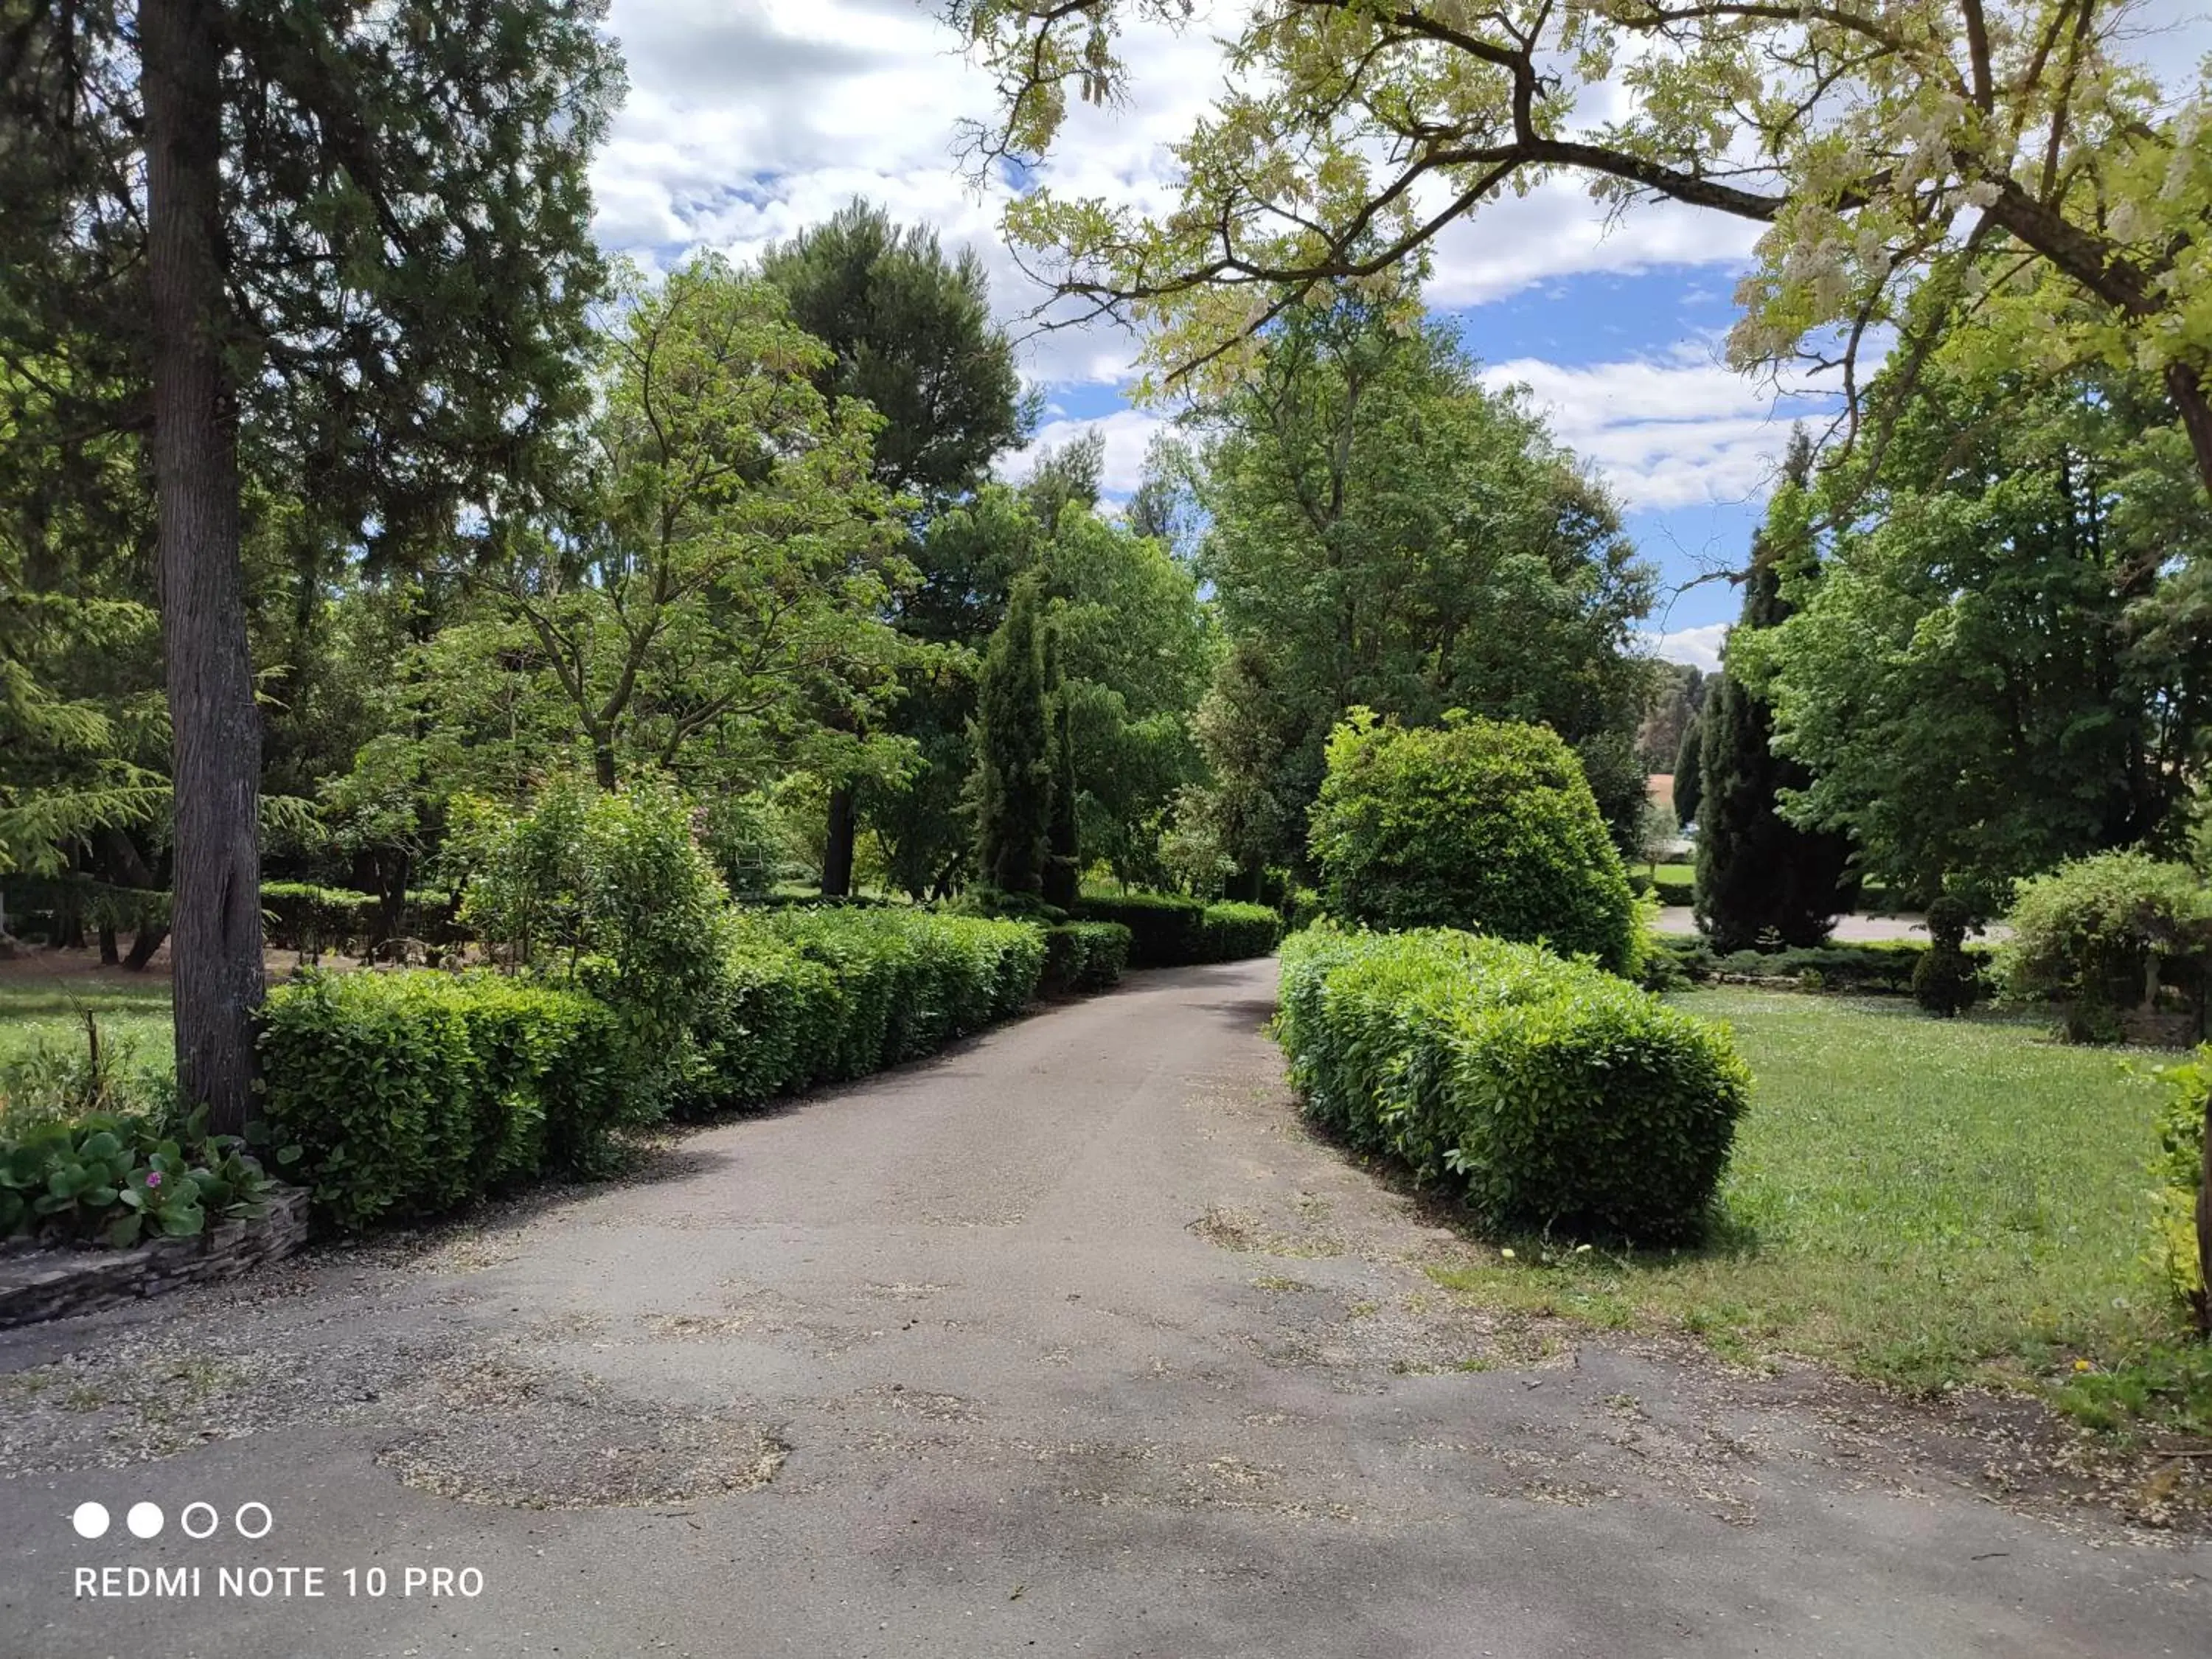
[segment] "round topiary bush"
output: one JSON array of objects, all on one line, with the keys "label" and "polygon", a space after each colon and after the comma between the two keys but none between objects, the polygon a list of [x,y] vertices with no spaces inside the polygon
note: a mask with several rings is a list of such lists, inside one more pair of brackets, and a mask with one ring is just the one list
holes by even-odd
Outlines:
[{"label": "round topiary bush", "polygon": [[1331,736],[1325,779],[1312,817],[1312,849],[1322,873],[1325,908],[1333,917],[1385,930],[1447,926],[1520,942],[1543,942],[1561,954],[1589,957],[1615,974],[1635,972],[1640,930],[1628,878],[1574,751],[1550,728],[1454,714],[1440,727],[1406,728],[1355,708]]},{"label": "round topiary bush", "polygon": [[1965,936],[1972,921],[1972,913],[1961,899],[1948,895],[1938,896],[1929,907],[1925,920],[1931,941],[1930,948],[1916,964],[1911,979],[1912,994],[1922,1008],[1941,1018],[1952,1018],[1970,1008],[1979,997],[1980,988],[1977,966],[1964,951]]}]

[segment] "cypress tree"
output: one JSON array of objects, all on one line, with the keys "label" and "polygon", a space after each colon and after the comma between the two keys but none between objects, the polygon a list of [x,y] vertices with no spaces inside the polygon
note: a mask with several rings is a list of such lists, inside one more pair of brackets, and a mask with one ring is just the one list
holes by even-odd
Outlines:
[{"label": "cypress tree", "polygon": [[1078,896],[1081,870],[1076,778],[1069,708],[1059,657],[1057,627],[1045,629],[1043,688],[1049,726],[1051,799],[1048,834],[1048,854],[1043,870],[1043,896],[1048,904],[1072,909]]},{"label": "cypress tree", "polygon": [[[1856,882],[1847,876],[1850,841],[1841,834],[1802,830],[1784,820],[1778,809],[1778,793],[1806,787],[1811,776],[1800,763],[1773,753],[1771,713],[1725,662],[1701,720],[1696,903],[1699,924],[1719,951],[1753,949],[1770,932],[1789,946],[1818,945],[1856,896]],[[1792,610],[1781,591],[1784,567],[1800,550],[1778,530],[1782,514],[1771,510],[1768,525],[1755,537],[1738,631],[1775,626]],[[1784,492],[1801,492],[1810,476],[1811,447],[1802,430],[1795,433],[1784,471]]]},{"label": "cypress tree", "polygon": [[1054,755],[1040,622],[1041,596],[1039,579],[1032,573],[1015,585],[1005,619],[990,642],[981,674],[979,690],[978,771],[975,791],[979,867],[983,883],[1012,896],[1041,895],[1051,821]]},{"label": "cypress tree", "polygon": [[1686,826],[1697,818],[1702,801],[1702,779],[1701,749],[1704,731],[1702,717],[1694,716],[1685,723],[1674,763],[1673,787],[1674,805],[1678,823]]}]

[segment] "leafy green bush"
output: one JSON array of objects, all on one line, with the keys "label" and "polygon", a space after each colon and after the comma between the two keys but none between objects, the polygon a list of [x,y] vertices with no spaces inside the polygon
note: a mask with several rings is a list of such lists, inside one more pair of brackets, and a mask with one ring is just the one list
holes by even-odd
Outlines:
[{"label": "leafy green bush", "polygon": [[2083,857],[2021,884],[2007,921],[2012,934],[1996,951],[1995,972],[2005,1000],[2015,1003],[2051,1000],[2063,1005],[2063,1030],[2069,1042],[2110,1041],[2120,1035],[2123,1012],[2155,1007],[2161,980],[2177,980],[2201,997],[2205,957],[2212,945],[2212,895],[2187,866],[2158,861],[2137,850]]},{"label": "leafy green bush", "polygon": [[1618,978],[1533,947],[1449,930],[1350,933],[1323,924],[1285,944],[1279,1033],[1309,1112],[1359,1146],[1401,1156],[1422,1179],[1459,1187],[1474,1209],[1493,1224],[1553,1228],[1664,1243],[1698,1235],[1749,1097],[1750,1078],[1725,1030],[1673,1009]]},{"label": "leafy green bush", "polygon": [[379,903],[374,895],[301,883],[264,882],[259,889],[268,943],[276,948],[294,950],[310,958],[319,957],[324,951],[350,951],[373,943]]},{"label": "leafy green bush", "polygon": [[1283,930],[1279,915],[1269,907],[1235,902],[1212,904],[1180,896],[1133,892],[1118,896],[1085,896],[1078,899],[1073,915],[1078,921],[1115,923],[1128,929],[1131,938],[1127,965],[1140,968],[1191,965],[1267,955],[1274,949]]},{"label": "leafy green bush", "polygon": [[498,1188],[549,1174],[597,1174],[608,1159],[610,1130],[653,1111],[630,1030],[613,1008],[576,991],[490,974],[363,973],[311,976],[273,991],[264,1010],[260,1045],[264,1115],[279,1162],[308,1186],[319,1216],[343,1229],[436,1214]]},{"label": "leafy green bush", "polygon": [[29,1237],[52,1243],[129,1247],[146,1237],[190,1237],[200,1234],[210,1218],[257,1218],[265,1212],[272,1182],[238,1137],[208,1134],[204,1113],[179,1124],[159,1115],[91,1113],[75,1120],[38,1122],[19,1134],[0,1138],[0,1237]]},{"label": "leafy green bush", "polygon": [[1109,988],[1119,981],[1127,963],[1132,936],[1127,927],[1110,922],[1070,922],[1048,927],[1045,933],[1046,956],[1042,983],[1051,988],[1066,991],[1091,991]]},{"label": "leafy green bush", "polygon": [[[1658,936],[1647,941],[1641,981],[1647,989],[1665,990],[1719,978],[1796,981],[1802,988],[1847,992],[1901,994],[1908,992],[1930,947],[1914,939],[1717,954],[1703,939]],[[1979,978],[1990,952],[1976,945],[1962,950],[1968,968]]]},{"label": "leafy green bush", "polygon": [[1943,895],[1929,904],[1926,920],[1932,943],[1913,969],[1911,991],[1920,1007],[1941,1018],[1952,1018],[1971,1007],[1979,996],[1980,986],[1977,966],[1964,951],[1964,940],[1972,916],[1963,900]]},{"label": "leafy green bush", "polygon": [[1312,817],[1312,850],[1322,871],[1328,911],[1341,921],[1391,929],[1440,927],[1474,929],[1504,939],[1545,943],[1565,955],[1587,956],[1613,973],[1634,974],[1641,936],[1636,901],[1575,751],[1547,727],[1457,716],[1432,729],[1378,723],[1369,711],[1356,708],[1330,737],[1327,772]]},{"label": "leafy green bush", "polygon": [[734,921],[717,984],[695,1007],[693,1030],[699,1064],[686,1103],[696,1109],[750,1104],[819,1082],[848,1079],[935,1051],[947,1042],[1018,1012],[1034,997],[1047,954],[1043,930],[1030,923],[896,909],[825,907],[743,915]]},{"label": "leafy green bush", "polygon": [[1269,906],[1237,902],[1220,902],[1207,906],[1201,919],[1201,947],[1205,962],[1231,961],[1267,956],[1276,949],[1283,935],[1283,917]]},{"label": "leafy green bush", "polygon": [[2212,1046],[2200,1047],[2190,1060],[2161,1069],[2159,1075],[2166,1085],[2166,1099],[2159,1121],[2159,1154],[2153,1164],[2155,1241],[2152,1257],[2178,1299],[2191,1313],[2200,1330],[2212,1332],[2212,1296],[2207,1296],[2207,1242],[2199,1236],[2198,1212],[2206,1173],[2206,1137],[2212,1097]]},{"label": "leafy green bush", "polygon": [[684,1095],[698,1063],[691,1048],[692,1011],[713,994],[728,945],[729,906],[720,879],[695,838],[694,807],[673,787],[649,780],[615,793],[600,793],[579,781],[563,781],[549,787],[529,811],[515,816],[472,799],[456,802],[453,862],[466,872],[462,921],[511,961],[567,977],[623,1012],[646,1064],[638,1085],[672,1107]]}]

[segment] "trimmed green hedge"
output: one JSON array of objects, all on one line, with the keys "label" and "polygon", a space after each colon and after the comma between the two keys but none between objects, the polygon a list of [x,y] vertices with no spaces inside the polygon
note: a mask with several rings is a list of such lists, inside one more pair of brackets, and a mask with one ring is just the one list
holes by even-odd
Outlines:
[{"label": "trimmed green hedge", "polygon": [[585,994],[491,974],[362,973],[313,975],[273,990],[264,1009],[260,1046],[264,1114],[280,1168],[309,1187],[319,1214],[341,1229],[434,1214],[495,1189],[549,1175],[596,1174],[607,1162],[609,1133],[643,1098],[636,1054],[617,1012]]},{"label": "trimmed green hedge", "polygon": [[848,1079],[934,1052],[950,1042],[1019,1012],[1035,996],[1046,961],[1045,931],[1033,924],[906,910],[833,907],[744,915],[738,920],[718,986],[695,1012],[696,1068],[684,1103],[692,1109],[750,1104],[821,1082]]},{"label": "trimmed green hedge", "polygon": [[1232,902],[1208,905],[1198,900],[1171,895],[1138,893],[1115,897],[1084,896],[1078,900],[1073,915],[1079,921],[1118,923],[1132,934],[1128,966],[1138,968],[1193,965],[1268,955],[1280,940],[1283,928],[1279,914],[1267,906]]},{"label": "trimmed green hedge", "polygon": [[[1703,939],[1655,935],[1648,944],[1643,981],[1650,988],[1662,989],[1720,978],[1795,980],[1804,988],[1899,994],[1910,993],[1916,969],[1929,952],[1929,945],[1915,939],[1717,954]],[[1964,953],[1978,969],[1986,970],[1992,952],[1985,947],[1970,945]]]},{"label": "trimmed green hedge", "polygon": [[[851,1079],[933,1050],[1020,1010],[1034,998],[1047,956],[1044,930],[1032,924],[888,909],[827,909],[726,915],[718,963],[673,1034],[629,1006],[527,977],[429,971],[314,975],[272,992],[264,1014],[261,1048],[264,1110],[283,1168],[311,1188],[319,1217],[343,1230],[433,1215],[501,1188],[550,1175],[593,1175],[607,1165],[613,1129],[661,1113],[751,1104],[823,1082]],[[586,963],[586,980],[603,986],[611,963]]]},{"label": "trimmed green hedge", "polygon": [[1077,922],[1059,924],[1045,929],[1046,959],[1042,982],[1054,991],[1091,991],[1109,988],[1119,981],[1129,961],[1132,935],[1129,928],[1116,922]]},{"label": "trimmed green hedge", "polygon": [[259,891],[268,945],[276,948],[294,950],[313,957],[326,951],[346,951],[374,942],[379,902],[375,895],[302,883],[264,882]]},{"label": "trimmed green hedge", "polygon": [[1752,1083],[1725,1030],[1674,1009],[1619,978],[1534,947],[1443,929],[1378,935],[1321,926],[1285,944],[1279,1033],[1310,1113],[1360,1146],[1402,1157],[1423,1180],[1453,1186],[1492,1225],[1553,1228],[1656,1243],[1694,1238],[1701,1231]]}]

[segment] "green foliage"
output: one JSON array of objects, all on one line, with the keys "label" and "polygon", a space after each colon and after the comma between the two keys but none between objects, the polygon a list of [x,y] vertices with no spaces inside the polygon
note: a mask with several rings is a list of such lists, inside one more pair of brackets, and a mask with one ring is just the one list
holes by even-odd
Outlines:
[{"label": "green foliage", "polygon": [[2190,1060],[2160,1069],[2157,1073],[2166,1091],[2158,1125],[2158,1152],[2152,1164],[2154,1219],[2153,1262],[2200,1331],[2212,1333],[2212,1297],[2208,1297],[2208,1267],[2212,1267],[2212,1241],[2199,1237],[2198,1220],[2207,1171],[2207,1134],[2212,1125],[2212,1047],[2201,1047]]},{"label": "green foliage", "polygon": [[817,1083],[851,1079],[935,1051],[945,1043],[1019,1012],[1034,996],[1047,959],[1044,930],[1032,923],[894,909],[823,907],[747,915],[735,925],[719,978],[694,1007],[694,1030],[700,1061],[689,1103],[695,1107],[747,1105]]},{"label": "green foliage", "polygon": [[1346,921],[1389,928],[1449,927],[1476,929],[1508,940],[1544,941],[1564,954],[1589,957],[1617,974],[1635,971],[1639,928],[1626,874],[1571,750],[1547,728],[1479,719],[1455,719],[1440,728],[1412,728],[1378,723],[1365,710],[1356,710],[1329,739],[1328,774],[1313,813],[1313,844],[1330,915]]},{"label": "green foliage", "polygon": [[[1796,611],[1776,629],[1730,653],[1771,702],[1776,745],[1808,769],[1784,811],[1796,821],[1850,832],[1863,868],[1921,895],[1948,888],[1993,915],[2014,880],[2103,848],[2162,840],[2196,777],[2212,699],[2212,647],[2200,628],[2212,519],[2152,385],[2111,369],[2032,376],[1974,368],[1962,333],[1918,371],[1913,404],[1878,455],[1865,447],[1826,476],[1812,507],[1826,524],[1820,558],[1786,571],[1783,584]],[[1894,374],[1871,388],[1876,400],[1896,394]]]},{"label": "green foliage", "polygon": [[1673,790],[1675,815],[1680,824],[1692,824],[1698,821],[1703,800],[1702,745],[1703,742],[1702,715],[1687,720],[1683,726],[1680,744],[1673,763]]},{"label": "green foliage", "polygon": [[975,796],[978,865],[983,882],[1010,895],[1040,893],[1050,819],[1052,788],[1051,738],[1040,617],[1042,592],[1036,578],[1016,583],[1005,620],[991,641],[980,678]]},{"label": "green foliage", "polygon": [[1402,1157],[1422,1179],[1455,1187],[1487,1223],[1668,1243],[1698,1237],[1751,1091],[1751,1078],[1724,1030],[1678,1012],[1616,977],[1529,946],[1442,929],[1384,934],[1345,933],[1323,924],[1285,944],[1279,1035],[1309,1113],[1360,1146]]},{"label": "green foliage", "polygon": [[764,252],[760,273],[786,295],[793,323],[829,349],[816,372],[817,383],[833,404],[855,399],[884,419],[872,459],[876,477],[886,488],[934,506],[975,489],[996,455],[1022,441],[1026,423],[1012,341],[992,320],[986,275],[980,258],[969,248],[948,259],[933,230],[898,227],[879,209],[858,198],[829,219]]},{"label": "green foliage", "polygon": [[2123,1012],[2155,1007],[2161,978],[2179,978],[2200,994],[2206,954],[2212,947],[2212,896],[2187,866],[2160,862],[2142,851],[2122,851],[2081,858],[2021,884],[2006,921],[2011,933],[1996,951],[1996,973],[2004,1000],[2015,1004],[2050,1000],[2063,1005],[2063,1028],[2069,1042],[2109,1041],[2118,1035]]},{"label": "green foliage", "polygon": [[[1660,936],[1648,942],[1643,981],[1649,988],[1665,989],[1718,979],[1759,981],[1795,981],[1803,988],[1868,994],[1904,994],[1910,990],[1931,947],[1910,940],[1718,953],[1705,939]],[[1967,969],[1975,975],[1977,997],[1991,953],[1979,946],[1962,951]]]},{"label": "green foliage", "polygon": [[1229,961],[1267,956],[1273,953],[1283,938],[1284,927],[1282,915],[1270,906],[1225,900],[1206,906],[1201,920],[1202,961]]},{"label": "green foliage", "polygon": [[208,1133],[204,1113],[179,1122],[167,1115],[94,1111],[0,1135],[0,1238],[32,1237],[50,1243],[128,1247],[149,1237],[198,1237],[211,1219],[255,1219],[265,1212],[271,1182],[240,1139]]},{"label": "green foliage", "polygon": [[260,891],[267,943],[275,948],[294,950],[313,961],[325,950],[343,951],[375,943],[374,932],[381,904],[375,895],[303,883],[264,881]]},{"label": "green foliage", "polygon": [[1133,893],[1113,897],[1086,895],[1079,899],[1074,914],[1081,921],[1115,923],[1127,929],[1131,936],[1127,965],[1139,968],[1190,965],[1267,955],[1273,950],[1283,933],[1280,915],[1267,907],[1231,902],[1212,904],[1180,896]]},{"label": "green foliage", "polygon": [[1550,726],[1577,750],[1617,845],[1632,848],[1645,782],[1632,745],[1653,672],[1632,649],[1631,626],[1651,605],[1653,574],[1621,532],[1617,511],[1516,394],[1489,392],[1443,323],[1399,329],[1370,295],[1334,289],[1285,312],[1258,352],[1252,379],[1225,398],[1199,457],[1195,486],[1208,520],[1196,567],[1212,586],[1231,649],[1217,671],[1195,726],[1212,775],[1187,803],[1248,874],[1276,866],[1310,874],[1306,826],[1324,774],[1328,735],[1354,705],[1413,726],[1435,724],[1449,709]]},{"label": "green foliage", "polygon": [[1056,925],[1045,929],[1046,958],[1042,981],[1047,988],[1061,991],[1083,992],[1107,989],[1118,983],[1128,963],[1133,934],[1126,926],[1113,922],[1079,921]]},{"label": "green foliage", "polygon": [[608,1162],[611,1130],[651,1114],[654,1104],[629,1024],[612,1008],[579,992],[487,974],[360,972],[311,977],[273,990],[262,1016],[261,1063],[264,1115],[280,1165],[310,1189],[319,1216],[343,1229],[432,1217],[495,1189],[546,1176],[599,1173]]},{"label": "green foliage", "polygon": [[1929,951],[1914,967],[1911,984],[1914,998],[1922,1008],[1941,1018],[1952,1018],[1971,1007],[1980,994],[1979,975],[1975,964],[1964,950],[1965,935],[1973,918],[1963,900],[1944,894],[1930,903],[1926,918],[1931,942]]},{"label": "green foliage", "polygon": [[1813,460],[1802,428],[1794,434],[1784,483],[1754,542],[1741,620],[1730,635],[1730,655],[1702,715],[1696,902],[1699,926],[1724,952],[1752,948],[1772,938],[1794,948],[1820,945],[1856,896],[1856,882],[1847,874],[1851,845],[1844,834],[1799,828],[1783,816],[1786,801],[1812,781],[1804,765],[1774,752],[1772,714],[1759,690],[1747,682],[1735,660],[1759,635],[1784,623],[1790,611],[1784,593],[1784,566],[1808,557],[1803,489]]}]

